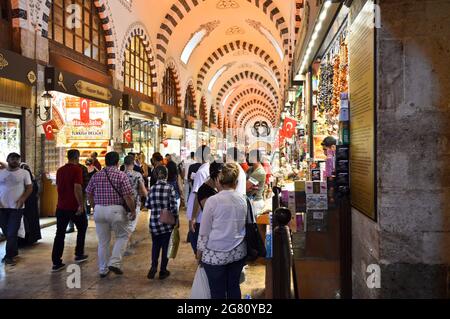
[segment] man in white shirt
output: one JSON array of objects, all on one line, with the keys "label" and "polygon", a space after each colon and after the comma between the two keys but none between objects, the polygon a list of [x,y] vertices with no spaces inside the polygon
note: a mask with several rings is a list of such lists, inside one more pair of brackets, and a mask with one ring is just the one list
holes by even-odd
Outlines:
[{"label": "man in white shirt", "polygon": [[196,162],[195,161],[194,159],[195,157],[195,152],[191,152],[190,155],[190,157],[185,161],[184,162],[183,168],[184,172],[184,184],[185,204],[186,208],[188,205],[188,201],[191,189],[190,188],[188,172],[189,172],[189,167]]},{"label": "man in white shirt", "polygon": [[24,212],[25,202],[31,194],[33,190],[30,174],[26,170],[20,169],[20,155],[16,153],[10,153],[7,158],[8,168],[0,170],[0,225],[4,234],[7,239],[6,250],[6,254],[2,261],[8,265],[14,266],[15,262],[14,258],[18,255],[18,231],[20,227],[22,217]]},{"label": "man in white shirt", "polygon": [[[196,201],[196,194],[198,190],[209,177],[210,155],[210,148],[207,146],[200,146],[197,151],[196,158],[204,164],[200,167],[195,175],[193,186],[189,197],[187,209],[187,217],[190,225],[191,225],[191,221],[194,209],[198,209],[200,207]],[[192,235],[192,230],[190,230],[190,234]]]},{"label": "man in white shirt", "polygon": [[227,150],[227,158],[226,156],[227,163],[234,163],[238,164],[239,170],[239,174],[237,186],[236,191],[241,194],[245,196],[246,196],[246,190],[247,180],[246,173],[238,162],[240,157],[240,152],[236,147],[232,147]]}]

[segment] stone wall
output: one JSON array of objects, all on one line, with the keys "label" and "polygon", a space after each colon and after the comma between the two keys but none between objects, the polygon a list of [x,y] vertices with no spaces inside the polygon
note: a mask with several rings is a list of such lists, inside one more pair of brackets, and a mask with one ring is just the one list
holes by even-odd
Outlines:
[{"label": "stone wall", "polygon": [[[353,215],[353,249],[354,297],[409,298],[444,298],[449,296],[448,272],[450,263],[450,151],[450,77],[450,1],[444,0],[395,0],[380,0],[382,26],[377,35],[378,57],[377,153],[378,167],[378,224],[367,220],[355,211]],[[381,267],[381,288],[375,292],[369,290],[363,282],[361,263],[377,261]]]}]

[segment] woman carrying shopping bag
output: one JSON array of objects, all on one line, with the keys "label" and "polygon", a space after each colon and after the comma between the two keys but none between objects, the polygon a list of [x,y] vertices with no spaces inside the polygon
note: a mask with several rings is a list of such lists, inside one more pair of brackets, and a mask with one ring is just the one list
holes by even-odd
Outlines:
[{"label": "woman carrying shopping bag", "polygon": [[247,212],[247,205],[245,197],[236,190],[239,173],[239,169],[235,163],[224,165],[219,176],[219,181],[222,189],[218,194],[211,197],[206,201],[203,211],[203,215],[199,235],[197,257],[201,262],[208,278],[212,299],[241,299],[241,293],[239,281],[242,270],[245,264],[247,253],[247,247],[245,239],[246,220]]},{"label": "woman carrying shopping bag", "polygon": [[152,258],[151,267],[147,276],[150,279],[154,279],[157,272],[159,257],[162,251],[159,279],[166,279],[171,273],[167,270],[168,260],[168,251],[171,235],[175,225],[179,225],[178,208],[175,191],[174,187],[167,182],[168,174],[168,169],[164,166],[159,166],[154,169],[154,174],[157,181],[155,185],[150,188],[146,207],[151,211],[150,222],[150,230],[152,237]]}]

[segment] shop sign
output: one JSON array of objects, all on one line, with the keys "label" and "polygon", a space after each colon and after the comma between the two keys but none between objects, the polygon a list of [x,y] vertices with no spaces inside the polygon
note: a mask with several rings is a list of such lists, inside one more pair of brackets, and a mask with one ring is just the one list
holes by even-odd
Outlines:
[{"label": "shop sign", "polygon": [[129,129],[125,131],[123,135],[124,136],[124,140],[128,143],[131,143],[132,141],[132,131],[133,130]]},{"label": "shop sign", "polygon": [[169,124],[177,126],[183,126],[183,120],[181,118],[177,117],[170,117],[169,122]]},{"label": "shop sign", "polygon": [[15,81],[26,84],[30,86],[35,85],[37,78],[37,65],[34,60],[29,59],[21,55],[14,52],[8,50],[0,49],[0,77]]},{"label": "shop sign", "polygon": [[91,100],[118,106],[122,97],[122,93],[108,86],[104,86],[92,83],[86,79],[71,73],[62,71],[53,67],[46,67],[45,72],[45,90],[50,91],[56,91],[82,98],[87,98]]},{"label": "shop sign", "polygon": [[350,169],[351,203],[354,208],[372,219],[376,220],[376,173],[375,158],[376,154],[375,145],[376,132],[375,125],[375,58],[375,31],[373,22],[375,18],[375,14],[373,10],[373,1],[368,1],[351,26],[349,38],[349,93],[351,109],[350,116]]},{"label": "shop sign", "polygon": [[110,138],[109,126],[110,122],[109,115],[110,117],[109,106],[97,105],[94,101],[90,101],[85,99],[79,99],[79,103],[68,103],[66,106],[66,133],[68,139],[85,140],[90,140],[95,139],[106,140]]},{"label": "shop sign", "polygon": [[151,104],[144,102],[140,102],[138,105],[139,109],[144,112],[156,115],[157,113],[157,109],[156,105]]},{"label": "shop sign", "polygon": [[111,100],[112,96],[112,94],[110,90],[106,88],[87,82],[86,81],[78,80],[74,85],[78,92],[79,93],[86,96],[103,100]]}]

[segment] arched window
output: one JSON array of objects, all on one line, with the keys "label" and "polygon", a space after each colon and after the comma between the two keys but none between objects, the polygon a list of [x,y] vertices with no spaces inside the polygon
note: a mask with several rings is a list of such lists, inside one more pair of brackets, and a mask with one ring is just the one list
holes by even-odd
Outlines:
[{"label": "arched window", "polygon": [[192,92],[192,88],[193,87],[189,86],[186,92],[185,99],[185,115],[188,116],[196,117],[196,113],[195,109],[194,98]]},{"label": "arched window", "polygon": [[49,38],[75,51],[101,63],[106,65],[106,52],[105,37],[101,21],[98,15],[98,12],[93,0],[58,0],[51,2],[52,4],[49,20]]},{"label": "arched window", "polygon": [[149,62],[150,62],[143,42],[141,38],[135,35],[127,46],[125,53],[124,76],[125,86],[131,89],[151,97],[152,95],[152,79],[150,66]]},{"label": "arched window", "polygon": [[169,68],[167,68],[163,79],[163,104],[177,108],[178,108],[177,94],[177,90],[175,78],[173,71]]}]

